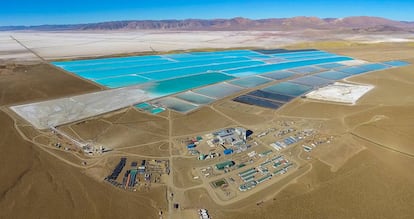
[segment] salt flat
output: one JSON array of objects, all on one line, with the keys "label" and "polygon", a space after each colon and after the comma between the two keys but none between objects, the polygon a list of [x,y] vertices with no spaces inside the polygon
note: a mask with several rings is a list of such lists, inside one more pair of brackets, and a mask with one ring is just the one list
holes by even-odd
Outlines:
[{"label": "salt flat", "polygon": [[301,31],[292,31],[288,32],[274,31],[156,31],[141,30],[137,31],[88,31],[44,32],[34,31],[0,32],[0,39],[3,43],[0,47],[0,54],[6,53],[9,55],[0,58],[5,59],[15,59],[19,60],[28,58],[26,55],[33,59],[36,57],[29,53],[22,57],[19,55],[15,57],[11,56],[10,49],[2,48],[12,46],[20,50],[23,48],[16,41],[11,40],[10,36],[15,38],[43,58],[48,60],[84,57],[105,56],[117,54],[121,54],[141,52],[163,52],[177,50],[216,48],[254,47],[267,48],[279,48],[284,46],[303,42],[327,40],[347,40],[355,42],[375,42],[379,41],[384,42],[405,41],[414,41],[411,35],[404,34],[382,35],[346,34],[337,34],[330,32],[319,31],[311,32],[305,30]]}]

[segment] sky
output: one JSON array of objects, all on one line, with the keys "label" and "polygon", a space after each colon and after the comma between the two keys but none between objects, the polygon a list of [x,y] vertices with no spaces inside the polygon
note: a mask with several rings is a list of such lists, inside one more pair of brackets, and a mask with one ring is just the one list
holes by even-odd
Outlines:
[{"label": "sky", "polygon": [[201,19],[224,18],[242,17],[254,19],[269,18],[279,18],[299,16],[315,16],[323,18],[338,18],[350,16],[374,16],[405,21],[414,21],[414,0],[349,0],[345,1],[327,0],[205,0],[69,0],[52,1],[48,0],[2,0],[0,10],[0,26],[17,25],[66,24],[86,23],[122,20],[152,20],[197,18]]}]

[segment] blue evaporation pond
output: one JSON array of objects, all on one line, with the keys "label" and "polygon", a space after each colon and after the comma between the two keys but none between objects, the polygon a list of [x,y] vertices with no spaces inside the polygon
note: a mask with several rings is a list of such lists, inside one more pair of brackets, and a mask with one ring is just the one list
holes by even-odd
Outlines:
[{"label": "blue evaporation pond", "polygon": [[103,79],[93,80],[97,83],[104,86],[111,88],[116,88],[134,85],[136,85],[148,82],[150,80],[136,75],[123,75],[125,76],[110,78]]},{"label": "blue evaporation pond", "polygon": [[207,104],[214,102],[216,99],[202,95],[195,93],[191,91],[189,91],[175,95],[175,97],[181,99],[198,105]]},{"label": "blue evaporation pond", "polygon": [[262,59],[263,61],[269,64],[274,64],[278,63],[287,62],[287,61],[286,59],[278,58],[270,58],[266,59]]},{"label": "blue evaporation pond", "polygon": [[338,71],[340,71],[345,73],[354,75],[359,74],[365,73],[369,71],[369,70],[362,68],[358,66],[351,66],[349,67],[344,67],[336,69]]},{"label": "blue evaporation pond", "polygon": [[194,61],[210,59],[225,58],[229,58],[242,57],[244,56],[230,55],[216,55],[213,54],[209,55],[190,55],[186,56],[170,57],[171,58],[179,62]]},{"label": "blue evaporation pond", "polygon": [[143,102],[141,103],[137,104],[134,106],[140,109],[147,110],[154,108],[153,107],[151,104],[145,102]]},{"label": "blue evaporation pond", "polygon": [[342,61],[351,60],[352,60],[352,58],[346,57],[336,57],[332,58],[328,58],[316,59],[299,61],[283,63],[273,64],[269,64],[261,66],[258,66],[248,67],[224,71],[229,74],[240,75],[245,75],[258,74],[275,71],[280,70],[288,69],[298,67],[317,64]]},{"label": "blue evaporation pond", "polygon": [[239,56],[248,55],[256,55],[261,54],[250,50],[224,50],[226,51],[221,51],[203,52],[192,52],[189,54],[201,56],[210,55],[235,55]]},{"label": "blue evaporation pond", "polygon": [[180,61],[196,60],[210,58],[218,58],[223,57],[221,58],[230,57],[243,57],[259,55],[261,54],[252,51],[246,50],[239,50],[237,51],[228,51],[208,52],[198,52],[190,53],[189,52],[190,56],[169,56],[175,60]]},{"label": "blue evaporation pond", "polygon": [[382,70],[390,68],[389,66],[383,64],[377,63],[371,63],[369,64],[364,64],[357,67],[360,67],[366,69],[370,71]]},{"label": "blue evaporation pond", "polygon": [[266,55],[262,55],[256,54],[258,55],[251,55],[246,57],[252,59],[257,59],[261,60],[266,59],[273,58],[273,57]]},{"label": "blue evaporation pond", "polygon": [[123,63],[127,62],[144,61],[150,61],[148,62],[159,60],[166,60],[159,56],[131,56],[127,57],[120,57],[110,58],[90,59],[84,60],[66,61],[62,61],[52,62],[53,65],[65,67],[68,66],[73,66],[94,65],[104,63]]},{"label": "blue evaporation pond", "polygon": [[352,76],[349,74],[344,73],[342,72],[334,71],[330,70],[332,71],[321,72],[323,73],[314,74],[313,76],[315,76],[331,80],[338,80]]},{"label": "blue evaporation pond", "polygon": [[294,79],[289,81],[292,82],[309,86],[316,87],[320,87],[329,84],[333,83],[333,81],[331,80],[325,79],[320,77],[310,76],[307,76],[298,78]]},{"label": "blue evaporation pond", "polygon": [[253,51],[258,52],[264,54],[271,54],[288,53],[305,52],[318,51],[320,50],[312,49],[308,49],[294,50],[278,49],[263,49],[261,50],[255,50]]},{"label": "blue evaporation pond", "polygon": [[259,75],[265,77],[272,79],[279,80],[291,77],[295,75],[297,75],[293,73],[288,71],[274,71],[276,72],[267,73]]},{"label": "blue evaporation pond", "polygon": [[157,114],[162,112],[166,110],[165,109],[161,107],[157,107],[145,102],[141,102],[143,103],[140,103],[134,106],[137,107],[135,108],[141,109],[145,111],[149,112],[153,114]]},{"label": "blue evaporation pond", "polygon": [[299,96],[313,89],[312,88],[312,87],[289,82],[281,82],[281,83],[264,88],[263,91],[271,92],[281,94],[292,96]]},{"label": "blue evaporation pond", "polygon": [[246,77],[230,81],[229,82],[229,83],[243,87],[249,88],[258,86],[272,81],[274,80],[263,78],[264,77],[253,76],[249,76],[251,77]]},{"label": "blue evaporation pond", "polygon": [[320,58],[337,57],[341,57],[339,56],[334,54],[326,53],[323,53],[319,54],[309,55],[290,57],[284,57],[284,59],[291,61],[300,60],[304,60]]},{"label": "blue evaporation pond", "polygon": [[243,95],[233,99],[234,101],[251,105],[253,105],[268,108],[272,109],[276,109],[282,106],[284,104],[282,103],[263,99],[252,96],[247,95]]},{"label": "blue evaporation pond", "polygon": [[297,68],[289,69],[290,71],[301,74],[307,74],[314,73],[322,71],[323,70],[317,67],[311,66],[304,66],[306,67],[301,67]]},{"label": "blue evaporation pond", "polygon": [[318,50],[314,50],[316,51],[309,51],[295,52],[279,53],[271,55],[274,57],[289,57],[304,56],[311,55],[326,54],[326,52]]},{"label": "blue evaporation pond", "polygon": [[[200,61],[178,62],[169,63],[153,65],[141,66],[133,66],[122,68],[114,69],[94,70],[90,71],[78,72],[77,74],[83,77],[90,79],[100,79],[117,76],[128,74],[142,74],[148,72],[148,74],[152,72],[159,72],[160,74],[164,73],[168,71],[182,72],[187,71],[193,73],[200,73],[205,72],[207,68],[208,70],[210,65],[218,65],[223,62],[225,63],[230,62],[228,63],[243,61],[248,61],[247,58],[226,58],[222,59],[214,59],[214,62],[202,60]],[[158,79],[166,79],[169,77],[162,77]],[[176,74],[175,74],[172,76],[181,76]]]},{"label": "blue evaporation pond", "polygon": [[173,97],[168,97],[160,99],[153,101],[152,100],[152,104],[161,106],[166,107],[172,110],[184,113],[191,111],[198,108],[198,105],[192,104]]},{"label": "blue evaporation pond", "polygon": [[227,80],[234,79],[234,77],[225,74],[213,72],[209,73],[188,76],[186,77],[182,77],[160,81],[149,84],[141,89],[148,92],[152,95],[150,96],[159,97],[169,95],[185,91],[191,89],[212,84],[220,82]]},{"label": "blue evaporation pond", "polygon": [[154,65],[141,67],[138,72],[139,73],[145,73],[149,72],[160,71],[170,69],[184,68],[188,68],[190,66],[197,66],[212,65],[216,64],[233,62],[244,61],[249,61],[249,59],[248,58],[240,57],[235,57],[219,58],[215,57],[215,58],[204,59],[200,60],[195,60],[179,62],[165,64],[159,65]]},{"label": "blue evaporation pond", "polygon": [[152,109],[150,112],[150,113],[155,114],[161,113],[161,112],[165,111],[165,109],[161,107],[159,107]]},{"label": "blue evaporation pond", "polygon": [[180,53],[176,54],[171,54],[161,55],[162,57],[169,58],[173,59],[183,57],[189,57],[193,56],[189,53]]},{"label": "blue evaporation pond", "polygon": [[246,95],[254,96],[262,98],[269,99],[281,102],[287,102],[295,98],[295,97],[290,96],[286,95],[278,94],[270,92],[268,92],[261,90],[257,90],[249,93]]},{"label": "blue evaporation pond", "polygon": [[87,65],[67,66],[63,68],[68,71],[80,73],[81,72],[85,72],[101,70],[115,69],[124,68],[139,67],[151,65],[159,65],[169,63],[173,63],[175,62],[165,59],[155,59],[153,60],[149,60],[141,61],[143,60],[138,61],[120,62],[113,63],[109,62],[105,63],[99,63],[92,65]]},{"label": "blue evaporation pond", "polygon": [[321,64],[317,65],[318,67],[326,69],[332,69],[345,66],[345,65],[338,63],[327,63],[325,64]]},{"label": "blue evaporation pond", "polygon": [[410,63],[404,61],[394,60],[393,61],[389,61],[383,62],[383,64],[390,65],[394,67],[400,67],[409,65]]},{"label": "blue evaporation pond", "polygon": [[167,70],[140,74],[140,76],[146,77],[155,80],[159,80],[171,78],[175,77],[188,75],[202,73],[210,71],[219,71],[224,69],[228,69],[248,66],[257,65],[262,65],[263,63],[264,62],[256,61],[240,61],[242,62],[237,62],[218,64],[205,66],[201,66],[191,67],[179,69]]},{"label": "blue evaporation pond", "polygon": [[244,88],[226,83],[220,83],[218,84],[217,84],[201,88],[194,90],[193,91],[200,94],[215,98],[222,98],[233,94],[241,91]]}]

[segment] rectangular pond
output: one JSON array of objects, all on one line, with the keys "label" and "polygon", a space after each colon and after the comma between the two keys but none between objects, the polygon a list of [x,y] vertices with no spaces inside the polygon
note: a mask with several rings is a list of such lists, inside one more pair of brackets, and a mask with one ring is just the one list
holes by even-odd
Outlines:
[{"label": "rectangular pond", "polygon": [[382,63],[388,65],[395,67],[400,67],[409,65],[410,63],[404,61],[394,60],[392,61],[387,61]]},{"label": "rectangular pond", "polygon": [[109,88],[115,88],[128,86],[141,84],[150,81],[149,79],[141,77],[137,75],[126,75],[118,77],[93,80],[94,81],[99,84],[100,84]]},{"label": "rectangular pond", "polygon": [[287,71],[274,71],[276,72],[267,73],[259,75],[261,76],[276,80],[279,80],[291,77],[297,74]]},{"label": "rectangular pond", "polygon": [[352,66],[348,67],[345,67],[337,68],[336,71],[340,71],[348,74],[355,75],[364,73],[369,72],[369,70],[362,68],[358,66]]},{"label": "rectangular pond", "polygon": [[224,71],[224,72],[237,76],[241,76],[257,74],[265,73],[279,70],[283,70],[298,67],[317,64],[342,61],[351,60],[352,60],[352,58],[346,57],[336,57],[332,58],[328,58],[316,59],[299,61],[289,62],[284,63],[270,64],[259,66],[247,67]]},{"label": "rectangular pond", "polygon": [[242,67],[260,65],[264,64],[263,62],[259,61],[241,61],[237,62],[225,63],[201,66],[191,67],[179,69],[165,70],[147,73],[140,74],[140,76],[146,77],[155,80],[159,80],[171,78],[181,76],[201,73],[211,71],[220,71],[224,69],[229,69]]},{"label": "rectangular pond", "polygon": [[149,56],[137,56],[119,57],[107,58],[87,59],[83,60],[63,61],[59,61],[53,62],[51,63],[55,65],[61,67],[81,66],[92,65],[102,64],[109,63],[117,63],[138,62],[145,62],[143,61],[150,62],[154,61],[167,60],[162,57],[157,55],[151,55]]},{"label": "rectangular pond", "polygon": [[345,65],[338,63],[325,63],[327,64],[322,64],[316,65],[319,67],[325,69],[332,69],[345,66]]},{"label": "rectangular pond", "polygon": [[189,91],[175,95],[175,97],[192,103],[200,105],[204,104],[208,104],[214,102],[216,99],[199,94],[195,93],[191,91]]},{"label": "rectangular pond", "polygon": [[300,74],[309,74],[323,71],[323,69],[313,66],[307,66],[303,67],[293,68],[288,71],[290,71]]},{"label": "rectangular pond", "polygon": [[207,96],[215,98],[223,98],[225,97],[241,91],[244,89],[244,88],[226,83],[221,83],[217,84],[201,88],[193,90],[193,92],[201,94]]},{"label": "rectangular pond", "polygon": [[384,64],[378,63],[368,63],[370,64],[365,64],[358,66],[360,67],[370,71],[374,71],[387,69],[391,67],[389,66]]},{"label": "rectangular pond", "polygon": [[254,96],[262,98],[274,100],[280,102],[287,102],[295,98],[295,97],[269,92],[268,92],[261,90],[257,90],[249,93],[246,95]]},{"label": "rectangular pond", "polygon": [[[152,73],[157,74],[165,74],[163,75],[171,74],[171,72],[187,72],[187,74],[194,74],[203,72],[214,69],[221,70],[221,66],[232,66],[234,65],[239,66],[238,62],[249,61],[247,58],[241,58],[234,58],[218,59],[198,61],[184,62],[177,62],[161,64],[154,65],[138,66],[134,66],[111,69],[90,70],[77,72],[75,73],[83,77],[91,79],[99,79],[119,76],[129,74],[139,74],[143,76],[148,75]],[[174,74],[171,76],[167,76],[161,77],[164,79],[178,75]],[[263,64],[263,62],[254,62],[258,64]],[[246,63],[243,63],[242,66],[246,65]],[[215,66],[211,68],[208,67]]]},{"label": "rectangular pond", "polygon": [[282,106],[284,104],[279,102],[263,99],[252,96],[247,95],[243,95],[233,99],[234,101],[246,104],[258,106],[272,109],[276,109]]},{"label": "rectangular pond", "polygon": [[158,99],[150,102],[154,105],[156,105],[168,108],[175,111],[183,113],[186,113],[193,110],[198,108],[198,105],[192,104],[188,102],[172,97],[164,97],[166,98]]},{"label": "rectangular pond", "polygon": [[299,96],[313,89],[312,88],[312,87],[295,83],[289,82],[283,82],[261,89],[264,91],[291,96]]},{"label": "rectangular pond", "polygon": [[273,81],[273,80],[257,76],[248,76],[250,77],[246,77],[229,81],[229,83],[243,87],[248,88],[255,87],[269,82]]},{"label": "rectangular pond", "polygon": [[227,80],[233,79],[234,77],[221,73],[211,72],[212,73],[207,73],[182,77],[171,79],[155,82],[148,84],[142,87],[142,91],[143,90],[147,92],[153,97],[159,97],[169,95],[204,86],[220,82]]},{"label": "rectangular pond", "polygon": [[323,78],[330,80],[338,80],[352,76],[350,75],[352,74],[347,74],[342,72],[330,70],[330,71],[323,72],[312,75],[315,76]]},{"label": "rectangular pond", "polygon": [[152,114],[157,114],[162,112],[165,111],[165,108],[161,107],[155,106],[146,102],[144,102],[142,103],[136,104],[135,107],[137,108],[145,111]]},{"label": "rectangular pond", "polygon": [[292,82],[309,86],[315,87],[319,87],[333,83],[334,81],[326,79],[320,77],[312,76],[306,76],[304,77],[296,78],[292,80],[289,80],[289,82]]}]

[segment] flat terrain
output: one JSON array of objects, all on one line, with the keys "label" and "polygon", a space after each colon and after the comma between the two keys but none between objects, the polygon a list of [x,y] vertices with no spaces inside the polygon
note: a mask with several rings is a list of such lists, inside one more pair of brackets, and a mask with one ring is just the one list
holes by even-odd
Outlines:
[{"label": "flat terrain", "polygon": [[[44,64],[19,66],[10,65],[0,69],[1,106],[0,119],[1,126],[0,139],[0,218],[22,218],[32,215],[43,218],[157,218],[159,209],[170,210],[173,218],[190,218],[197,207],[206,207],[214,218],[412,218],[414,211],[411,205],[414,201],[414,176],[411,169],[414,164],[414,151],[410,144],[413,140],[414,80],[414,65],[357,76],[347,80],[360,83],[372,84],[376,87],[363,97],[353,106],[298,99],[276,111],[249,106],[226,99],[200,109],[185,116],[168,111],[155,116],[144,113],[132,108],[126,109],[74,124],[64,125],[61,129],[86,141],[91,140],[113,146],[117,150],[99,158],[92,159],[90,165],[80,166],[83,157],[71,156],[64,152],[40,145],[47,143],[47,133],[38,132],[16,117],[3,106],[17,103],[37,101],[100,90],[97,86]],[[201,162],[193,158],[186,158],[172,153],[173,146],[171,139],[186,136],[192,136],[224,127],[244,125],[261,131],[278,119],[300,119],[311,125],[318,124],[322,133],[335,136],[334,143],[317,147],[301,170],[235,203],[225,204],[216,201],[199,181],[192,179],[192,168],[216,163],[209,161]],[[149,191],[130,192],[116,188],[101,181],[120,157],[120,156],[164,157],[172,162],[172,174],[165,185],[153,186]],[[312,47],[371,61],[399,59],[414,63],[414,45],[408,43],[358,44],[331,43],[295,44],[292,48]],[[181,200],[181,210],[172,209],[166,199],[166,190],[175,192],[174,199]],[[19,132],[28,138],[23,139]]]},{"label": "flat terrain", "polygon": [[39,58],[28,52],[19,44],[21,43],[46,60],[63,59],[69,59],[81,57],[110,56],[114,54],[134,54],[142,52],[150,53],[157,52],[166,52],[176,50],[210,49],[258,47],[259,48],[278,48],[289,45],[299,43],[305,48],[310,48],[315,47],[311,41],[326,47],[332,45],[331,40],[337,46],[349,45],[353,46],[356,42],[371,43],[394,42],[413,42],[414,40],[411,34],[388,34],[340,33],[342,34],[322,30],[318,31],[312,30],[272,31],[159,31],[155,30],[123,31],[116,31],[104,32],[100,31],[44,32],[0,32],[0,59],[17,61],[22,60],[39,60]]}]

